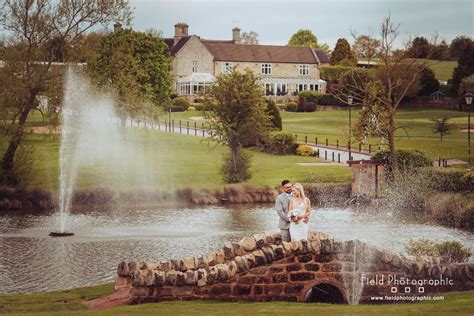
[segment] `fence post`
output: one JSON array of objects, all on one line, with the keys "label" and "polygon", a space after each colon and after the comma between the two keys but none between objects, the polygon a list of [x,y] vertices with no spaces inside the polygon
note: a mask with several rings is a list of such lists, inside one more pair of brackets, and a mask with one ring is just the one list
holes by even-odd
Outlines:
[{"label": "fence post", "polygon": [[299,140],[298,139],[298,135],[296,133],[295,135],[295,141]]},{"label": "fence post", "polygon": [[315,141],[315,145],[319,144],[318,143],[318,138],[316,136]]},{"label": "fence post", "polygon": [[182,131],[182,127],[181,120],[179,120],[179,131],[180,135]]},{"label": "fence post", "polygon": [[172,121],[172,131],[173,133],[175,129],[174,122],[174,118]]},{"label": "fence post", "polygon": [[202,129],[202,137],[204,137],[204,129]]},{"label": "fence post", "polygon": [[370,148],[368,150],[370,155],[371,151],[371,145],[370,143],[368,148]]},{"label": "fence post", "polygon": [[328,147],[328,139],[326,137],[326,147]]},{"label": "fence post", "polygon": [[165,133],[168,129],[168,126],[166,118],[164,123],[165,125]]},{"label": "fence post", "polygon": [[197,136],[197,124],[198,123],[194,122],[194,126],[195,136]]},{"label": "fence post", "polygon": [[335,159],[335,153],[333,150],[332,155],[332,160],[334,163]]},{"label": "fence post", "polygon": [[340,153],[338,153],[338,163],[340,163]]},{"label": "fence post", "polygon": [[186,122],[187,126],[187,135],[189,135],[189,122],[188,121]]},{"label": "fence post", "polygon": [[339,140],[337,140],[336,143],[336,148],[339,149]]},{"label": "fence post", "polygon": [[439,155],[438,162],[438,167],[441,167],[441,158]]},{"label": "fence post", "polygon": [[327,150],[325,150],[325,160],[327,160]]},{"label": "fence post", "polygon": [[362,146],[359,142],[359,152],[363,151],[362,150]]},{"label": "fence post", "polygon": [[305,144],[307,144],[307,136],[305,136]]}]

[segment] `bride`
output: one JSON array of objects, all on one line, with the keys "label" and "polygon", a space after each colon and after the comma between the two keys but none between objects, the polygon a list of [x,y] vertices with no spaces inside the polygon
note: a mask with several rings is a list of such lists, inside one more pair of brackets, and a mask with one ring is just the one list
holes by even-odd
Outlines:
[{"label": "bride", "polygon": [[289,203],[289,214],[291,219],[289,231],[291,237],[291,241],[303,240],[307,240],[308,230],[308,223],[309,217],[311,213],[311,204],[309,199],[305,195],[304,190],[302,185],[298,183],[295,183],[292,188],[292,197]]}]

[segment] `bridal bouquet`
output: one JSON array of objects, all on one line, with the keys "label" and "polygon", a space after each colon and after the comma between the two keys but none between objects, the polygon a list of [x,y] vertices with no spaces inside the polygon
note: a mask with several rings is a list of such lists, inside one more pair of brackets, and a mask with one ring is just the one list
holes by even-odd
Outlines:
[{"label": "bridal bouquet", "polygon": [[299,220],[294,220],[296,217],[301,215],[299,210],[297,209],[290,211],[289,213],[291,220],[297,224],[299,223]]}]

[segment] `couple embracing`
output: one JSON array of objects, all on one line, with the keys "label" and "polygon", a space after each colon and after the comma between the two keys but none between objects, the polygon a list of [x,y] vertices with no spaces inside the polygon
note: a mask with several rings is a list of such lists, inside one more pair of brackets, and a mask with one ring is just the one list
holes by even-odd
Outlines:
[{"label": "couple embracing", "polygon": [[281,184],[283,191],[276,199],[275,208],[279,216],[279,226],[282,236],[282,240],[287,242],[301,240],[307,240],[309,221],[311,213],[311,204],[309,199],[305,195],[304,190],[302,185],[298,183],[293,184],[288,180],[283,180]]}]

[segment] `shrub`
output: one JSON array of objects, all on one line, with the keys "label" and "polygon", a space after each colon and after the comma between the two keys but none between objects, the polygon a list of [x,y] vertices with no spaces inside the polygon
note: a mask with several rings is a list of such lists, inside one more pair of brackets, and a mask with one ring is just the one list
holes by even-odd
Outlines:
[{"label": "shrub", "polygon": [[426,179],[427,186],[434,190],[438,191],[449,192],[472,192],[474,189],[474,172],[464,171],[459,169],[445,168],[439,168],[432,167],[428,168],[423,168],[421,171],[424,179]]},{"label": "shrub", "polygon": [[329,94],[323,94],[319,97],[318,104],[321,105],[325,105],[342,106],[346,106],[348,105],[334,96]]},{"label": "shrub", "polygon": [[[396,150],[395,154],[397,159],[399,170],[403,173],[413,172],[422,167],[431,166],[432,162],[430,158],[423,152],[417,150],[413,151],[400,150]],[[385,170],[390,170],[389,162],[390,152],[387,150],[382,150],[373,155],[372,159],[379,162],[384,163],[386,167]]]},{"label": "shrub", "polygon": [[317,106],[315,102],[306,102],[305,105],[305,111],[308,112],[312,112],[316,111],[316,108]]},{"label": "shrub", "polygon": [[447,241],[436,243],[432,241],[426,239],[422,239],[417,241],[410,241],[408,245],[405,248],[409,255],[420,256],[433,256],[437,257],[441,256],[443,257],[447,257],[450,262],[467,262],[471,254],[470,250],[462,245],[459,241]]},{"label": "shrub", "polygon": [[184,108],[186,110],[188,109],[190,105],[189,101],[183,98],[177,98],[172,101],[173,106],[180,106]]},{"label": "shrub", "polygon": [[238,150],[237,153],[236,166],[236,170],[234,170],[232,155],[230,151],[225,153],[223,156],[223,164],[221,167],[221,173],[226,184],[227,183],[238,183],[243,182],[251,178],[250,168],[251,160],[251,156],[246,152],[242,150]]},{"label": "shrub", "polygon": [[303,144],[301,146],[300,144],[296,150],[296,154],[300,156],[315,156],[316,153],[315,150],[311,147],[307,145]]},{"label": "shrub", "polygon": [[195,98],[194,101],[194,103],[203,103],[204,101],[204,99],[200,98]]},{"label": "shrub", "polygon": [[186,110],[191,111],[196,111],[196,108],[193,106],[191,106]]},{"label": "shrub", "polygon": [[305,98],[303,99],[307,102],[311,102],[318,103],[318,102],[321,97],[321,93],[317,92],[319,91],[314,91],[308,90],[307,91],[303,91],[299,92],[299,96]]},{"label": "shrub", "polygon": [[304,98],[300,96],[298,99],[298,105],[297,112],[305,112],[306,110],[306,102]]},{"label": "shrub", "polygon": [[205,104],[195,104],[194,106],[197,111],[207,111],[209,107]]},{"label": "shrub", "polygon": [[466,205],[464,197],[458,193],[444,193],[440,192],[442,193],[437,193],[430,196],[426,204],[427,211],[429,212],[432,219],[436,222],[445,226],[460,227],[466,210]]},{"label": "shrub", "polygon": [[286,109],[286,105],[284,104],[276,104],[276,107],[281,111],[287,110]]},{"label": "shrub", "polygon": [[288,102],[286,105],[286,111],[291,112],[297,112],[298,108],[298,104],[294,102]]},{"label": "shrub", "polygon": [[292,133],[282,132],[275,132],[270,134],[267,145],[268,151],[274,154],[281,155],[293,153],[295,149],[295,138]]},{"label": "shrub", "polygon": [[267,107],[265,111],[270,118],[272,125],[275,129],[280,130],[282,129],[282,122],[281,117],[279,111],[276,106],[274,101],[270,100],[266,100],[267,106]]},{"label": "shrub", "polygon": [[182,106],[171,106],[171,112],[184,112],[185,110],[186,109]]}]

